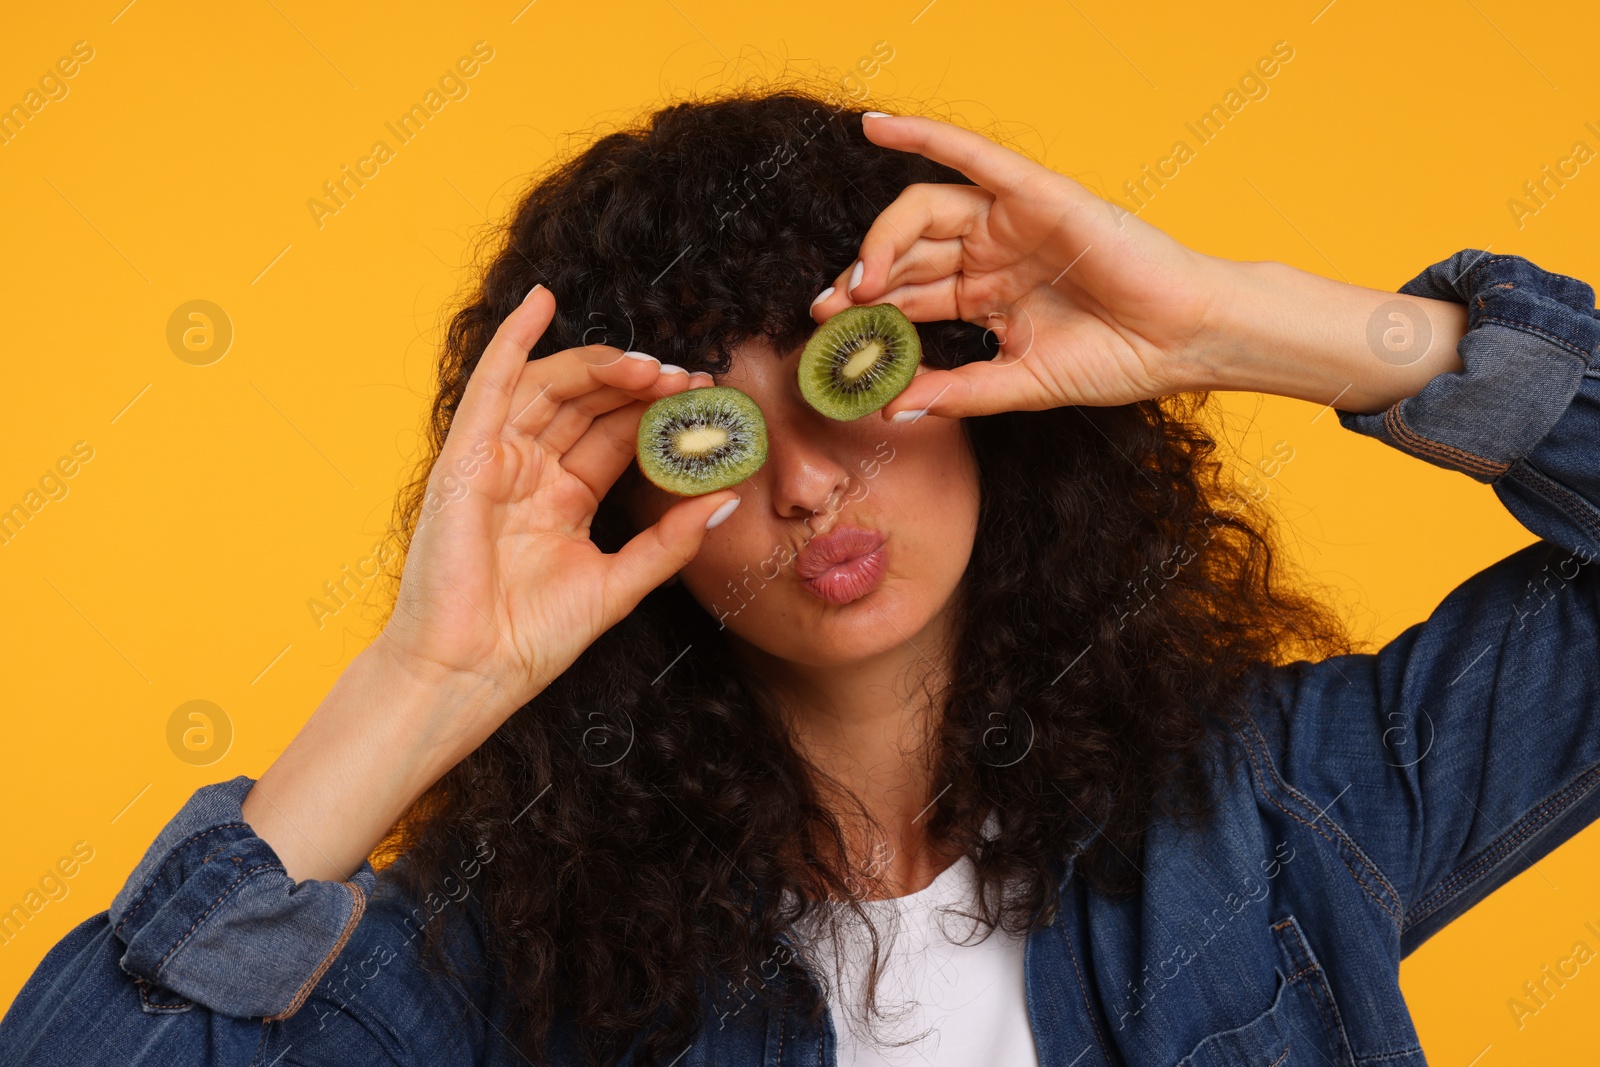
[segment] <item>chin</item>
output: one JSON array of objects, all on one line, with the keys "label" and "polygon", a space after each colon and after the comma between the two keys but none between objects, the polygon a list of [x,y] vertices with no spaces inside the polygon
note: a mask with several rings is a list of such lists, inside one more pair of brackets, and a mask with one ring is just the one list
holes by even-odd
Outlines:
[{"label": "chin", "polygon": [[819,598],[793,579],[781,579],[781,590],[772,584],[764,591],[765,605],[759,597],[722,618],[727,631],[735,638],[789,664],[832,667],[870,659],[917,639],[939,610],[940,604],[916,593],[928,590],[927,583],[887,577],[868,593],[842,604]]}]

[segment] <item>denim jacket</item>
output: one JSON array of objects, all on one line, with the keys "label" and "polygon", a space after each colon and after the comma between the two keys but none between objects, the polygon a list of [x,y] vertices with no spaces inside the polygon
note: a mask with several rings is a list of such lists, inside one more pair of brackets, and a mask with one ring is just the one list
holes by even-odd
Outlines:
[{"label": "denim jacket", "polygon": [[[1249,713],[1226,736],[1238,772],[1217,777],[1218,817],[1203,831],[1157,821],[1149,831],[1141,892],[1113,899],[1087,889],[1068,861],[1049,923],[1027,936],[1026,1001],[1041,1065],[1155,1064],[1189,1067],[1402,1067],[1425,1062],[1397,980],[1403,956],[1600,815],[1600,567],[1587,565],[1600,551],[1600,324],[1591,287],[1514,257],[1466,250],[1425,270],[1399,292],[1465,303],[1469,329],[1458,349],[1464,369],[1437,375],[1417,393],[1374,415],[1337,410],[1342,426],[1485,483],[1537,540],[1460,583],[1431,614],[1374,652],[1260,668],[1251,675]],[[503,1005],[490,985],[432,975],[418,966],[418,933],[432,921],[459,924],[462,961],[481,959],[481,932],[469,921],[472,871],[462,871],[460,899],[408,900],[366,864],[348,882],[293,881],[240,815],[251,778],[202,787],[165,827],[111,904],[52,948],[0,1024],[0,1062],[10,1065],[508,1065],[526,1063],[507,1039]],[[680,1066],[833,1067],[836,1041],[826,1013],[819,1024],[752,1003],[747,1011],[708,1010],[701,1036],[674,1061]]]}]

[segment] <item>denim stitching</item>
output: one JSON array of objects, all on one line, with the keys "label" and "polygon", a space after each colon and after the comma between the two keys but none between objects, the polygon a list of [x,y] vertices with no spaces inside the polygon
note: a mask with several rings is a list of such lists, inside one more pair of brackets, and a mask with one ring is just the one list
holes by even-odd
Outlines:
[{"label": "denim stitching", "polygon": [[1472,279],[1480,271],[1490,266],[1506,262],[1514,258],[1521,258],[1502,254],[1490,256],[1482,256],[1461,276],[1456,281],[1467,281],[1469,288],[1473,285]]},{"label": "denim stitching", "polygon": [[1385,413],[1385,426],[1400,444],[1408,444],[1418,452],[1468,468],[1474,469],[1481,473],[1498,476],[1508,470],[1511,463],[1491,460],[1454,446],[1428,438],[1418,433],[1405,424],[1397,404]]},{"label": "denim stitching", "polygon": [[1288,1057],[1291,1047],[1290,1042],[1286,1041],[1285,1047],[1280,1055],[1269,1067],[1277,1067]]},{"label": "denim stitching", "polygon": [[[1551,493],[1559,495],[1566,501],[1573,503],[1575,507],[1563,507],[1564,511],[1575,520],[1600,542],[1600,523],[1589,513],[1590,507],[1584,499],[1574,494],[1564,486],[1545,475],[1529,464],[1524,462],[1519,468],[1515,476],[1519,478],[1526,476],[1530,483],[1536,479]],[[1529,488],[1537,488],[1530,484]]]},{"label": "denim stitching", "polygon": [[[777,1009],[778,1039],[776,1054],[774,1061],[775,1067],[782,1067],[783,1051],[783,1044],[787,1027],[787,996],[780,998],[779,1005]],[[787,990],[787,976],[785,980]]]},{"label": "denim stitching", "polygon": [[334,945],[281,1013],[265,1017],[267,1021],[278,1021],[288,1018],[301,1008],[318,983],[345,946],[363,916],[366,904],[366,894],[353,881],[339,882],[349,890],[352,896],[352,912]]},{"label": "denim stitching", "polygon": [[1080,992],[1097,1041],[1099,1043],[1103,1058],[1109,1063],[1114,1061],[1107,1048],[1096,1017],[1088,998],[1087,987],[1065,922],[1063,922],[1061,934],[1067,946],[1070,958],[1079,982]]},{"label": "denim stitching", "polygon": [[1575,495],[1559,483],[1538,472],[1533,472],[1555,492],[1567,501],[1575,503],[1580,506],[1566,510],[1576,519],[1590,532],[1600,539],[1600,526],[1587,510],[1581,510],[1587,503],[1584,499]]},{"label": "denim stitching", "polygon": [[[1340,825],[1324,812],[1320,818],[1326,819],[1335,834],[1358,856],[1362,863],[1387,892],[1398,901],[1398,896],[1385,877],[1345,833]],[[1336,849],[1340,858],[1357,882],[1398,924],[1400,917],[1367,882],[1348,857]],[[1294,813],[1263,787],[1263,795],[1287,815],[1311,829],[1332,844],[1338,844],[1326,830]],[[1264,755],[1263,759],[1272,772],[1272,776],[1285,792],[1307,806],[1312,807],[1308,798],[1282,780],[1270,758]],[[1246,748],[1258,777],[1263,777],[1252,750]],[[1266,739],[1261,738],[1264,749]]]},{"label": "denim stitching", "polygon": [[[1332,844],[1338,845],[1326,830],[1294,813],[1265,788],[1265,778],[1257,761],[1253,745],[1246,739],[1246,752],[1258,778],[1263,784],[1262,794],[1287,815],[1311,829]],[[1381,872],[1365,857],[1334,820],[1324,811],[1320,818],[1326,820],[1339,839],[1360,855],[1363,863],[1387,892],[1398,900],[1398,896]],[[1396,923],[1398,929],[1402,917],[1369,886],[1347,856],[1336,848],[1336,852],[1355,880]],[[1309,800],[1282,780],[1269,756],[1264,759],[1272,773],[1272,777],[1283,790],[1297,800],[1309,804]],[[1251,730],[1256,733],[1265,750],[1265,741],[1252,722]]]},{"label": "denim stitching", "polygon": [[[1289,917],[1272,926],[1273,931],[1290,930],[1298,948],[1290,953],[1297,961],[1306,964],[1289,979],[1290,983],[1303,976],[1308,976],[1305,988],[1311,996],[1330,1039],[1337,1043],[1335,1050],[1347,1062],[1353,1062],[1354,1054],[1339,1011],[1320,964],[1315,961],[1297,921]],[[1280,934],[1280,939],[1286,943],[1289,936]],[[1316,976],[1316,982],[1309,981],[1309,976]]]},{"label": "denim stitching", "polygon": [[1411,1048],[1397,1051],[1369,1055],[1360,1057],[1359,1063],[1365,1065],[1388,1059],[1395,1059],[1405,1057],[1414,1057],[1422,1051],[1419,1045]]},{"label": "denim stitching", "polygon": [[167,961],[188,939],[208,916],[227,899],[235,889],[257,871],[271,867],[282,867],[279,863],[267,862],[248,869],[240,874],[222,893],[217,899],[193,924],[168,951],[156,965],[153,973],[158,975]]},{"label": "denim stitching", "polygon": [[171,1004],[152,1002],[149,996],[149,991],[153,984],[141,976],[135,975],[134,981],[139,993],[141,1004],[141,1010],[149,1014],[178,1014],[187,1012],[193,1008],[193,1001],[184,1000]]},{"label": "denim stitching", "polygon": [[248,828],[248,824],[240,822],[219,825],[194,835],[180,842],[171,849],[160,867],[150,876],[140,894],[129,907],[123,918],[114,928],[113,933],[120,937],[122,929],[140,910],[157,882],[180,852],[190,845],[213,833],[232,828]]},{"label": "denim stitching", "polygon": [[1511,465],[1507,462],[1495,461],[1452,445],[1429,438],[1418,433],[1405,423],[1397,403],[1385,412],[1385,426],[1400,443],[1409,444],[1418,451],[1430,453],[1464,466],[1476,467],[1486,474],[1501,474]]},{"label": "denim stitching", "polygon": [[1496,324],[1524,331],[1533,334],[1574,354],[1587,361],[1591,353],[1576,346],[1569,340],[1529,323],[1493,316],[1484,316],[1478,320],[1477,325]]},{"label": "denim stitching", "polygon": [[1422,901],[1409,911],[1403,929],[1408,929],[1418,921],[1437,911],[1452,899],[1458,892],[1490,871],[1525,840],[1540,830],[1570,805],[1569,799],[1580,798],[1590,792],[1594,780],[1600,780],[1600,763],[1584,772],[1555,794],[1543,801],[1465,863],[1455,869]]},{"label": "denim stitching", "polygon": [[[1330,1023],[1322,996],[1317,987],[1320,983],[1325,990],[1325,982],[1317,983],[1307,981],[1303,987],[1310,996],[1317,1011],[1325,1032],[1331,1036],[1337,1032]],[[1315,973],[1318,968],[1309,968],[1308,973]]]}]

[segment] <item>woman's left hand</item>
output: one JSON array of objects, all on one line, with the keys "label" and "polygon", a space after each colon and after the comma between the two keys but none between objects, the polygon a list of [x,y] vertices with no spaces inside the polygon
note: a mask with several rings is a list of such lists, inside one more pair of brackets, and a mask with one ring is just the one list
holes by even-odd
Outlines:
[{"label": "woman's left hand", "polygon": [[962,320],[991,328],[1000,343],[997,357],[945,371],[924,366],[904,392],[882,410],[884,419],[920,412],[956,417],[1075,404],[1114,405],[1210,386],[1206,358],[1215,344],[1212,327],[1226,304],[1221,261],[1195,252],[1075,182],[973,131],[920,115],[864,118],[868,139],[885,147],[915,152],[956,169],[977,183],[910,185],[878,216],[862,242],[858,261],[811,310],[818,323],[853,304],[893,303],[915,321]]}]

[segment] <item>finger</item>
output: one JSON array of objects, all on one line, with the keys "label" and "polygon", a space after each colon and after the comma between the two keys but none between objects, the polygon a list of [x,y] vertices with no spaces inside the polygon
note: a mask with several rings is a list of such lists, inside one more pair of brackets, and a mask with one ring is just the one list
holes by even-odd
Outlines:
[{"label": "finger", "polygon": [[880,415],[888,422],[916,421],[916,412],[952,418],[989,414],[1010,410],[1034,410],[1053,406],[1040,389],[1036,378],[1016,360],[1005,362],[986,361],[968,364],[949,370],[929,369],[916,375],[904,391],[881,410]]},{"label": "finger", "polygon": [[561,403],[543,430],[536,435],[539,441],[558,453],[564,452],[580,438],[594,418],[633,402],[642,400],[648,402],[710,382],[710,375],[687,376],[670,372],[660,376],[656,382],[644,390],[629,390],[616,387],[603,387]]},{"label": "finger", "polygon": [[601,499],[636,456],[638,428],[641,418],[648,405],[643,402],[636,401],[594,419],[583,434],[560,456],[561,467],[587,485],[597,501]]},{"label": "finger", "polygon": [[918,184],[907,187],[872,223],[860,246],[858,260],[832,283],[833,293],[812,307],[813,316],[820,321],[854,303],[877,302],[877,296],[899,283],[891,277],[893,268],[913,251],[922,239],[951,241],[949,248],[960,252],[960,237],[970,232],[974,223],[993,204],[994,197],[982,189],[955,185]]},{"label": "finger", "polygon": [[956,273],[931,282],[912,284],[898,287],[876,299],[872,303],[890,303],[897,307],[913,322],[935,322],[962,318],[958,306],[958,287],[960,275]]},{"label": "finger", "polygon": [[727,517],[729,503],[740,499],[737,493],[729,489],[681,500],[669,507],[657,522],[639,533],[611,557],[602,595],[608,622],[622,618],[651,590],[668,579],[696,555],[708,533],[706,525],[709,520]]},{"label": "finger", "polygon": [[629,404],[637,402],[640,398],[627,391],[614,387],[605,387],[565,402],[559,407],[550,421],[537,435],[538,441],[557,454],[565,453],[583,436],[595,418]]},{"label": "finger", "polygon": [[[890,303],[900,306],[898,296],[903,294],[905,287],[952,282],[961,269],[964,254],[961,240],[956,238],[933,240],[923,238],[916,241],[890,268],[887,283],[869,286],[865,282],[848,295],[835,287],[826,298],[811,305],[812,316],[819,323],[851,306]],[[912,314],[905,306],[900,309]]]},{"label": "finger", "polygon": [[643,353],[627,354],[609,346],[593,345],[561,351],[527,363],[515,388],[504,425],[527,435],[537,436],[545,430],[565,402],[610,386],[636,394],[638,398],[658,398],[685,388],[688,380],[682,368],[670,367]]},{"label": "finger", "polygon": [[920,238],[909,247],[891,266],[886,280],[869,294],[864,292],[868,287],[864,281],[854,292],[858,302],[881,302],[881,296],[900,286],[918,285],[947,280],[960,271],[964,260],[963,243],[959,238],[936,239]]},{"label": "finger", "polygon": [[458,426],[463,437],[485,437],[497,435],[507,416],[529,352],[550,324],[555,312],[555,300],[549,290],[539,284],[534,287],[519,305],[502,322],[471,372],[452,421],[452,431]]},{"label": "finger", "polygon": [[[577,414],[560,414],[540,440],[562,454],[561,465],[587,484],[599,500],[636,455],[639,421],[649,405],[623,394],[623,400],[610,410],[580,420]],[[702,388],[715,384],[712,375],[698,371],[689,378],[689,385],[682,388]],[[573,409],[589,400],[584,398],[566,405]],[[681,376],[668,376],[667,381],[681,380]],[[564,427],[558,432],[554,427],[564,423]]]},{"label": "finger", "polygon": [[1042,172],[1055,174],[1033,160],[978,133],[943,121],[923,116],[904,115],[863,118],[863,130],[868,139],[881,146],[918,153],[957,170],[990,192],[1001,195],[1015,194]]},{"label": "finger", "polygon": [[1026,199],[1039,195],[1039,190],[1048,187],[1052,196],[1061,198],[1062,205],[1101,231],[1108,227],[1119,228],[1127,212],[1117,212],[1112,203],[1096,195],[1079,182],[985,136],[947,122],[923,116],[908,115],[863,118],[863,130],[869,140],[885,147],[917,153],[956,169],[998,198],[1016,197]]}]

